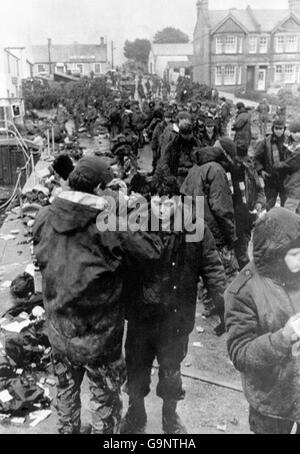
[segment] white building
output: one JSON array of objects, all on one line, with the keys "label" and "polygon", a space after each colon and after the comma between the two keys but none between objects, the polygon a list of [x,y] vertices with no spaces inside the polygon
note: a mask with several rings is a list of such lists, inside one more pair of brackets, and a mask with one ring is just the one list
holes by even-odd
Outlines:
[{"label": "white building", "polygon": [[32,76],[33,67],[31,58],[25,48],[19,47],[7,47],[3,48],[0,48],[0,121],[6,119],[13,120],[17,123],[23,121],[24,109],[24,103],[22,97],[22,79]]},{"label": "white building", "polygon": [[183,76],[187,74],[192,66],[193,47],[193,43],[164,44],[157,44],[153,43],[150,50],[148,66],[148,70],[150,74],[156,74],[162,78],[166,77],[171,82],[176,82],[179,75]]}]

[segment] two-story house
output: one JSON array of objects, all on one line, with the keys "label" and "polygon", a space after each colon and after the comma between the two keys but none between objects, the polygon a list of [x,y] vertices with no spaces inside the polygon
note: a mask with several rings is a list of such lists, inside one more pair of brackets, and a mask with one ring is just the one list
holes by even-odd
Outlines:
[{"label": "two-story house", "polygon": [[300,0],[289,0],[289,9],[275,10],[254,10],[249,5],[246,9],[214,10],[209,10],[208,0],[197,0],[197,22],[194,33],[194,81],[204,83],[222,90],[232,91],[238,88],[244,88],[248,90],[265,91],[272,86],[289,86],[300,83]]},{"label": "two-story house", "polygon": [[48,40],[48,45],[33,45],[34,73],[35,76],[42,75],[52,75],[56,73],[60,73],[73,75],[88,76],[93,72],[95,76],[99,76],[103,74],[109,69],[107,44],[104,42],[104,38],[101,36],[99,44],[84,44],[74,43],[69,45],[53,44],[51,39]]}]

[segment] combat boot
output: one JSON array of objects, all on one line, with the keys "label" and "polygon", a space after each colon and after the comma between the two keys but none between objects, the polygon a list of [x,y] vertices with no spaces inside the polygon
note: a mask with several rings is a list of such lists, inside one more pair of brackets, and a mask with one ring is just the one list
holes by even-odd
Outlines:
[{"label": "combat boot", "polygon": [[164,434],[187,434],[187,430],[181,420],[176,411],[177,401],[173,400],[164,400],[162,412],[163,419],[162,423]]},{"label": "combat boot", "polygon": [[147,421],[147,416],[146,414],[144,398],[139,397],[129,398],[129,407],[127,412],[121,423],[120,434],[145,434],[146,425]]}]

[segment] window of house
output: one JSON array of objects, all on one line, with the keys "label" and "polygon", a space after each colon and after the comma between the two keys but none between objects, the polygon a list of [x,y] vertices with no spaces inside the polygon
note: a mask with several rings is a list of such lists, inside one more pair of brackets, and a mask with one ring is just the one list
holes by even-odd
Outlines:
[{"label": "window of house", "polygon": [[235,67],[232,65],[227,65],[226,67],[225,65],[224,80],[224,85],[235,85]]},{"label": "window of house", "polygon": [[253,54],[257,52],[257,37],[253,36],[252,35],[249,39],[249,53],[252,53]]},{"label": "window of house", "polygon": [[95,63],[94,68],[96,74],[102,73],[101,72],[101,64],[99,63]]},{"label": "window of house", "polygon": [[221,37],[216,37],[216,54],[222,54],[223,52],[223,38]]},{"label": "window of house", "polygon": [[293,35],[288,35],[286,41],[286,52],[297,52],[297,36]]},{"label": "window of house", "polygon": [[221,66],[217,66],[215,72],[215,85],[218,86],[222,85],[222,68]]},{"label": "window of house", "polygon": [[280,53],[284,52],[284,44],[285,42],[284,35],[280,35],[276,36],[276,43],[275,47],[276,53]]},{"label": "window of house", "polygon": [[41,73],[46,71],[45,65],[43,64],[38,64],[38,73]]},{"label": "window of house", "polygon": [[268,41],[267,37],[265,36],[261,36],[259,40],[259,53],[267,53]]},{"label": "window of house", "polygon": [[290,64],[286,65],[285,66],[285,82],[288,83],[295,83],[295,66]]},{"label": "window of house", "polygon": [[275,70],[275,74],[274,81],[276,82],[280,82],[282,81],[283,69],[282,65],[276,65]]},{"label": "window of house", "polygon": [[82,75],[83,71],[83,64],[77,64],[76,67],[77,65],[77,69]]},{"label": "window of house", "polygon": [[226,36],[225,39],[225,53],[237,53],[237,37],[233,36]]}]

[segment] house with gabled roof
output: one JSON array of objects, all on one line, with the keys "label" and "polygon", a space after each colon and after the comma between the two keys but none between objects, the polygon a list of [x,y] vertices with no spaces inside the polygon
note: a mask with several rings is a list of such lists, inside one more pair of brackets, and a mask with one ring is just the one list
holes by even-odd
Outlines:
[{"label": "house with gabled roof", "polygon": [[168,43],[164,44],[156,43],[152,43],[148,63],[148,70],[150,74],[155,74],[162,78],[165,78],[171,82],[176,82],[177,78],[180,76],[190,75],[192,65],[193,47],[193,43]]},{"label": "house with gabled roof", "polygon": [[103,74],[107,71],[109,66],[108,61],[108,53],[107,46],[102,36],[98,44],[82,44],[75,42],[72,44],[53,44],[51,39],[48,40],[48,45],[36,45],[32,46],[34,65],[34,76],[43,75],[66,74],[74,75],[89,76],[93,72],[95,76]]},{"label": "house with gabled roof", "polygon": [[246,9],[210,10],[208,0],[197,0],[197,21],[194,33],[194,43],[193,74],[195,82],[205,83],[220,90],[233,91],[239,88],[254,91],[266,91],[273,86],[292,86],[300,83],[300,0],[289,0],[289,8],[278,10],[273,9],[263,10],[253,9],[248,5]]}]

